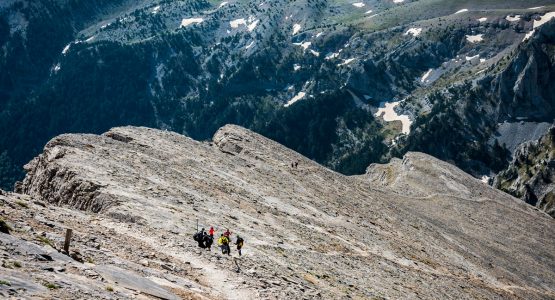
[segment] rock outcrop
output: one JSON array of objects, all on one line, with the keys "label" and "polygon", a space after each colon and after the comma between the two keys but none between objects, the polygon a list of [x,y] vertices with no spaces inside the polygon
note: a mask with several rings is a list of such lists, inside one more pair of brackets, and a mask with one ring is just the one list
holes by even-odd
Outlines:
[{"label": "rock outcrop", "polygon": [[[345,176],[330,170],[273,141],[240,127],[229,125],[218,130],[211,142],[199,142],[172,132],[133,127],[115,128],[100,136],[75,134],[62,135],[48,143],[43,153],[26,166],[27,176],[18,186],[18,194],[1,195],[2,217],[12,229],[11,235],[0,233],[2,260],[10,269],[3,267],[0,278],[11,285],[0,284],[0,293],[5,296],[29,297],[33,296],[70,297],[76,292],[90,298],[106,297],[129,298],[139,295],[162,298],[227,299],[390,299],[411,298],[448,299],[543,299],[555,297],[555,221],[543,212],[484,184],[451,165],[420,153],[412,153],[387,165],[371,165],[365,175]],[[227,228],[247,241],[241,257],[233,250],[231,256],[198,248],[192,238],[198,223],[203,227],[214,226],[218,235]],[[58,254],[65,228],[73,228],[75,239],[69,254],[74,258]],[[53,260],[43,261],[45,254]]]},{"label": "rock outcrop", "polygon": [[500,189],[521,199],[527,203],[533,205],[546,212],[555,218],[555,127],[551,127],[546,134],[537,140],[526,143],[520,146],[516,151],[513,159],[508,167],[497,175],[493,183],[493,186]]}]

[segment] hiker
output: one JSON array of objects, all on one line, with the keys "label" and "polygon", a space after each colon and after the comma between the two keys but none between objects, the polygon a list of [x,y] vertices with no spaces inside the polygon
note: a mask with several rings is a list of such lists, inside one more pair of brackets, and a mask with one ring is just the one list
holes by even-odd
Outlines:
[{"label": "hiker", "polygon": [[206,247],[208,251],[211,251],[211,246],[213,243],[213,235],[209,235],[205,234],[203,240],[205,248]]},{"label": "hiker", "polygon": [[229,238],[223,234],[222,233],[220,237],[218,240],[218,244],[220,247],[222,251],[222,254],[226,254],[230,255]]},{"label": "hiker", "polygon": [[240,257],[242,255],[241,250],[242,246],[243,248],[244,240],[238,235],[237,234],[237,239],[235,243],[235,244],[237,247],[237,249]]},{"label": "hiker", "polygon": [[294,166],[295,169],[299,168],[298,167],[299,162],[297,161],[295,161]]},{"label": "hiker", "polygon": [[205,248],[204,239],[204,237],[206,234],[204,230],[204,228],[202,228],[201,231],[198,232],[193,235],[193,239],[198,242],[198,246],[201,248]]},{"label": "hiker", "polygon": [[209,234],[212,238],[213,240],[214,233],[215,231],[213,227],[211,226],[209,230]]},{"label": "hiker", "polygon": [[230,238],[232,233],[228,230],[230,229],[227,229],[226,232],[225,231],[223,235],[227,237],[229,240]]}]

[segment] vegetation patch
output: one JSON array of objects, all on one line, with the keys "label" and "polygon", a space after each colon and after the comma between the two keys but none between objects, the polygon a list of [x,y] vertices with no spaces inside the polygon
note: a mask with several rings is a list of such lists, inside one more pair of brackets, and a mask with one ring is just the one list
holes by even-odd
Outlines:
[{"label": "vegetation patch", "polygon": [[47,282],[43,284],[45,285],[44,286],[48,288],[49,289],[53,290],[54,289],[59,289],[60,287],[60,286],[53,283]]}]

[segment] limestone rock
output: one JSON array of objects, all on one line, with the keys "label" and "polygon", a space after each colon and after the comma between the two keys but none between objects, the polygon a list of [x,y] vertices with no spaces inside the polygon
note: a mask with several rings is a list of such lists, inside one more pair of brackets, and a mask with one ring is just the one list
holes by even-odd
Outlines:
[{"label": "limestone rock", "polygon": [[[48,290],[52,297],[67,297],[71,290],[80,290],[101,298],[115,292],[114,298],[133,298],[133,294],[146,292],[116,278],[143,278],[156,297],[247,299],[327,299],[350,298],[496,299],[507,298],[545,299],[555,297],[555,221],[544,213],[475,179],[454,166],[421,153],[412,153],[387,165],[371,165],[365,175],[345,176],[332,171],[275,142],[238,126],[228,125],[216,132],[212,143],[196,141],[172,132],[133,127],[114,128],[104,135],[62,135],[48,143],[42,154],[27,165],[28,174],[19,187],[31,209],[15,206],[17,194],[0,197],[5,204],[8,222],[37,228],[32,231],[18,231],[15,236],[36,244],[43,242],[34,234],[43,230],[53,239],[63,241],[63,227],[51,227],[31,216],[34,211],[50,223],[72,227],[76,237],[73,247],[80,252],[86,263],[80,264],[68,258],[66,273],[55,273],[60,289]],[[245,239],[242,257],[232,247],[232,256],[222,255],[213,247],[211,251],[198,248],[192,238],[198,223],[199,227],[214,227],[218,235],[227,229]],[[43,272],[29,273],[31,267],[49,262],[27,261],[21,274],[32,274],[30,281],[41,282]],[[98,278],[85,277],[87,268],[99,274]],[[22,258],[12,250],[5,250],[6,256]],[[294,161],[299,162],[297,169],[290,166]],[[71,274],[70,284],[63,274]],[[45,208],[35,203],[48,203]]]}]

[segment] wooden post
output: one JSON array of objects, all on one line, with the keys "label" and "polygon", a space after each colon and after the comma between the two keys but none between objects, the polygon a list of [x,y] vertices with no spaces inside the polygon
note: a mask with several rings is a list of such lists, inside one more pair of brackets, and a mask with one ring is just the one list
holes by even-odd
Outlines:
[{"label": "wooden post", "polygon": [[64,250],[69,256],[69,248],[72,235],[72,229],[67,229],[66,232],[64,246]]}]

